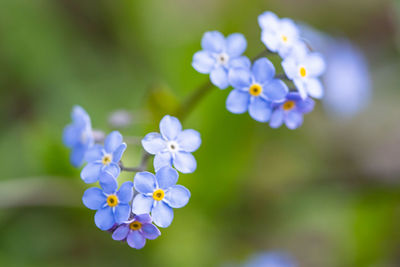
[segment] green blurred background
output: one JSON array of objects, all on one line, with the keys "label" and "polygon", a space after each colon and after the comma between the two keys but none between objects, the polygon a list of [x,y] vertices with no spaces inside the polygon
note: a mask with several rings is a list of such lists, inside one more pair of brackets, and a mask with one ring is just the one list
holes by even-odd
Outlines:
[{"label": "green blurred background", "polygon": [[[243,262],[254,253],[275,250],[288,252],[303,266],[329,267],[334,266],[400,266],[400,115],[399,96],[400,2],[379,0],[277,0],[273,1],[191,0],[115,0],[82,1],[76,0],[0,0],[0,144],[1,165],[0,188],[0,266],[220,266],[224,264]],[[338,120],[328,115],[319,103],[314,112],[306,116],[304,125],[294,132],[283,128],[275,130],[253,120],[247,115],[232,115],[225,108],[225,100],[230,90],[212,90],[188,117],[183,128],[194,128],[202,133],[203,145],[195,154],[199,166],[195,173],[180,176],[180,182],[192,191],[191,201],[184,209],[176,210],[173,224],[162,231],[161,238],[147,243],[145,248],[138,251],[111,239],[110,235],[97,229],[93,220],[94,213],[81,205],[81,197],[87,186],[80,179],[78,170],[71,167],[68,160],[69,152],[61,143],[62,128],[70,121],[70,110],[75,103],[83,106],[91,116],[94,128],[110,131],[106,118],[113,110],[126,109],[134,113],[134,125],[121,131],[125,135],[142,136],[150,130],[156,130],[161,115],[170,112],[197,87],[208,80],[208,76],[197,73],[191,66],[192,54],[199,50],[202,34],[208,30],[218,30],[224,33],[243,32],[248,40],[247,56],[252,57],[263,49],[256,17],[266,10],[271,10],[282,16],[305,22],[322,31],[348,37],[363,49],[368,58],[374,87],[373,100],[365,111],[352,119]],[[129,146],[124,158],[125,165],[137,165],[140,160],[141,147]],[[133,179],[133,174],[123,174],[124,180]]]}]

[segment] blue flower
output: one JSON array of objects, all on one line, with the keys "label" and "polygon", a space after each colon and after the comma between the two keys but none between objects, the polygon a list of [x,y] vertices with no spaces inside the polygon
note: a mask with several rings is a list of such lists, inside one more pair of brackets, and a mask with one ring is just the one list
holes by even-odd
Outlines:
[{"label": "blue flower", "polygon": [[251,117],[256,120],[262,122],[267,122],[270,118],[272,107],[272,102],[279,102],[284,101],[288,92],[288,88],[285,83],[278,79],[274,79],[275,69],[272,63],[266,58],[261,58],[254,62],[252,68],[237,68],[232,70],[229,74],[229,80],[232,86],[235,88],[229,95],[226,102],[226,107],[230,112],[238,114],[248,111]]},{"label": "blue flower", "polygon": [[173,219],[173,208],[183,208],[188,202],[190,197],[190,193],[188,189],[181,185],[176,185],[178,179],[178,175],[177,171],[170,167],[166,166],[157,171],[155,176],[149,172],[143,172],[137,173],[134,179],[134,184],[135,190],[139,192],[135,197],[132,203],[132,212],[136,214],[146,214],[151,213],[154,223],[161,227],[168,227],[171,223]]},{"label": "blue flower", "polygon": [[95,217],[95,225],[102,230],[109,230],[116,224],[123,223],[129,219],[131,210],[129,203],[132,199],[133,195],[133,182],[127,182],[123,183],[118,191],[116,191],[118,186],[116,180],[109,173],[104,174],[105,186],[101,183],[103,190],[99,188],[90,188],[85,191],[82,199],[85,206],[90,209],[97,210]]},{"label": "blue flower", "polygon": [[319,53],[313,52],[309,52],[306,46],[303,42],[299,42],[295,49],[293,49],[292,53],[282,61],[282,66],[288,78],[293,81],[302,98],[305,99],[308,95],[318,99],[323,97],[323,88],[322,84],[318,78],[320,76],[324,73],[325,69],[325,62],[323,58]]},{"label": "blue flower", "polygon": [[301,126],[303,122],[303,114],[308,113],[312,111],[314,107],[314,102],[311,98],[307,98],[303,100],[298,93],[294,92],[293,93],[289,93],[287,97],[285,102],[278,104],[276,104],[272,113],[270,121],[270,125],[272,128],[276,128],[280,127],[284,122],[289,129],[295,129]]},{"label": "blue flower", "polygon": [[191,152],[195,151],[200,147],[201,141],[200,134],[196,131],[191,129],[183,130],[180,122],[177,118],[167,115],[160,121],[160,130],[161,134],[153,132],[148,134],[143,138],[142,143],[145,150],[149,153],[155,155],[154,162],[154,167],[156,171],[165,166],[170,166],[173,164],[177,170],[183,173],[191,173],[195,171],[197,164],[195,159]]},{"label": "blue flower", "polygon": [[286,57],[291,51],[296,44],[300,37],[299,30],[295,23],[289,18],[285,18],[279,19],[279,17],[272,12],[268,11],[262,14],[258,17],[258,21],[260,26],[262,30],[262,34],[261,39],[268,49],[273,52],[277,52],[282,58]]},{"label": "blue flower", "polygon": [[68,125],[64,128],[63,137],[63,143],[72,150],[70,157],[71,164],[76,167],[82,166],[84,160],[84,156],[87,150],[94,144],[94,140],[92,130],[90,117],[83,108],[79,106],[74,106],[71,115],[72,119],[72,123]]},{"label": "blue flower", "polygon": [[140,215],[136,215],[133,219],[126,222],[118,226],[114,231],[112,237],[115,240],[125,240],[131,248],[139,249],[143,248],[146,242],[146,238],[147,239],[153,240],[162,234],[157,227],[152,224],[152,217],[148,214],[142,214]]},{"label": "blue flower", "polygon": [[244,267],[294,267],[298,266],[292,258],[292,257],[286,254],[287,253],[277,252],[270,252],[266,253],[258,254],[250,258],[250,259],[247,263],[242,266]]},{"label": "blue flower", "polygon": [[122,142],[123,138],[121,134],[117,131],[112,131],[106,138],[104,143],[104,147],[100,145],[95,145],[86,152],[85,159],[88,163],[83,169],[81,173],[81,177],[85,183],[93,183],[97,181],[102,173],[107,172],[111,174],[115,178],[119,175],[120,171],[119,162],[126,148],[126,144]]},{"label": "blue flower", "polygon": [[248,58],[242,55],[246,49],[247,45],[246,39],[242,34],[236,33],[229,35],[226,39],[219,31],[213,31],[204,33],[201,43],[202,50],[194,54],[193,58],[192,65],[199,73],[210,74],[210,79],[213,84],[221,89],[225,89],[229,86],[228,77],[229,70],[233,67],[238,67],[250,65],[250,62]]}]

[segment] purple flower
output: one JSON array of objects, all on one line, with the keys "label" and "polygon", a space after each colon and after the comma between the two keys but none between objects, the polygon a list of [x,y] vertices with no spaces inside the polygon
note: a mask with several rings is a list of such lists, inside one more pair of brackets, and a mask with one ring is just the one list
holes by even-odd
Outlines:
[{"label": "purple flower", "polygon": [[103,173],[106,172],[110,173],[113,177],[117,178],[120,172],[119,162],[127,146],[123,142],[123,137],[118,131],[114,131],[107,136],[104,143],[104,147],[100,145],[95,145],[86,152],[85,159],[88,163],[82,170],[81,175],[82,180],[86,183],[92,183],[96,182]]},{"label": "purple flower", "polygon": [[314,107],[314,101],[310,98],[302,99],[299,93],[293,92],[287,95],[286,101],[280,104],[276,104],[272,113],[270,121],[270,125],[272,128],[276,128],[280,127],[284,122],[289,129],[295,129],[301,126],[303,121],[303,114],[308,113],[312,111]]},{"label": "purple flower", "polygon": [[162,234],[157,227],[152,224],[152,217],[148,214],[142,214],[140,215],[136,215],[133,219],[119,225],[113,232],[112,237],[115,240],[126,240],[129,246],[136,249],[140,249],[143,248],[146,242],[146,238],[147,239],[153,240]]},{"label": "purple flower", "polygon": [[133,196],[133,182],[127,182],[123,183],[118,191],[116,191],[118,186],[116,180],[109,173],[105,173],[102,180],[105,183],[100,183],[103,189],[97,188],[90,188],[85,191],[82,200],[85,206],[93,210],[97,210],[95,217],[95,225],[102,230],[108,230],[114,226],[115,223],[119,224],[128,220],[130,215],[131,209],[129,203]]}]

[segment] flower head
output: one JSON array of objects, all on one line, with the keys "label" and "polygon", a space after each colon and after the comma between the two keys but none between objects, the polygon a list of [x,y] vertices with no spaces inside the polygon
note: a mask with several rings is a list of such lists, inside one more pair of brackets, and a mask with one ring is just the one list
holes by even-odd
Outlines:
[{"label": "flower head", "polygon": [[64,128],[63,137],[63,143],[72,150],[70,157],[71,164],[76,167],[81,166],[84,160],[84,156],[87,150],[94,144],[94,140],[92,130],[90,117],[83,108],[79,106],[75,106],[72,111],[71,115],[72,123],[68,125]]},{"label": "flower head", "polygon": [[320,76],[324,73],[325,69],[325,62],[323,58],[319,53],[313,52],[309,52],[307,46],[302,42],[300,42],[290,55],[283,60],[282,65],[285,72],[289,79],[293,80],[294,83],[299,92],[300,96],[304,99],[309,95],[310,96],[318,99],[323,97],[323,88],[322,84],[318,78]]},{"label": "flower head", "polygon": [[266,58],[261,58],[254,62],[252,68],[237,68],[232,70],[229,74],[229,80],[232,86],[235,88],[229,95],[226,102],[226,107],[230,112],[238,114],[248,111],[251,117],[256,120],[262,122],[267,122],[270,118],[273,102],[280,102],[284,100],[288,92],[288,86],[280,80],[274,78],[275,73],[275,69],[272,63]]},{"label": "flower head", "polygon": [[153,132],[148,134],[143,138],[142,143],[145,150],[149,153],[155,155],[154,162],[154,167],[156,171],[165,166],[170,166],[173,164],[177,170],[183,173],[191,173],[195,171],[197,164],[195,159],[191,152],[195,151],[200,147],[201,141],[200,134],[196,131],[191,129],[183,130],[180,122],[177,118],[167,115],[160,121],[160,130],[161,134]]},{"label": "flower head", "polygon": [[146,242],[146,238],[147,239],[153,240],[162,234],[157,227],[152,224],[152,217],[148,214],[142,214],[140,215],[136,215],[133,219],[119,225],[113,232],[112,237],[115,240],[126,240],[129,246],[133,248],[139,249],[143,248]]},{"label": "flower head", "polygon": [[246,49],[247,45],[246,39],[242,34],[236,33],[229,35],[226,39],[219,31],[211,31],[204,34],[201,42],[202,50],[194,54],[193,58],[192,65],[199,73],[210,74],[210,79],[213,84],[221,89],[225,89],[229,86],[228,77],[229,70],[234,67],[247,66],[251,64],[248,58],[242,55]]},{"label": "flower head", "polygon": [[291,19],[287,18],[283,18],[281,19],[276,15],[272,12],[268,11],[262,14],[258,17],[258,21],[260,26],[262,30],[262,35],[261,39],[268,49],[279,54],[283,58],[287,56],[295,45],[299,39],[299,31],[297,26]]},{"label": "flower head", "polygon": [[104,184],[101,183],[103,190],[99,188],[90,188],[85,191],[82,199],[85,206],[93,210],[97,210],[95,217],[95,225],[102,230],[109,230],[116,224],[123,223],[129,219],[131,210],[129,203],[133,196],[133,182],[127,182],[123,183],[117,192],[117,183],[113,177],[107,173],[103,176]]},{"label": "flower head", "polygon": [[137,173],[134,179],[134,184],[135,190],[139,192],[135,197],[132,203],[132,212],[136,214],[144,214],[151,213],[154,223],[161,227],[168,227],[171,223],[173,219],[173,208],[183,208],[188,202],[190,197],[190,193],[188,189],[181,185],[176,185],[178,178],[178,172],[167,165],[156,172],[156,176],[149,172],[143,172]]},{"label": "flower head", "polygon": [[272,128],[276,128],[280,127],[284,122],[289,129],[295,129],[301,126],[303,121],[303,114],[308,113],[312,111],[314,107],[314,102],[311,98],[307,98],[303,100],[298,93],[292,92],[294,93],[289,93],[284,103],[276,104],[272,113],[271,118],[269,123]]},{"label": "flower head", "polygon": [[103,146],[99,145],[95,145],[86,152],[85,159],[88,163],[83,169],[81,173],[81,177],[85,183],[93,183],[97,181],[102,173],[107,172],[116,178],[120,172],[120,168],[118,164],[126,148],[126,144],[122,142],[123,138],[121,134],[117,131],[112,131],[106,138]]}]

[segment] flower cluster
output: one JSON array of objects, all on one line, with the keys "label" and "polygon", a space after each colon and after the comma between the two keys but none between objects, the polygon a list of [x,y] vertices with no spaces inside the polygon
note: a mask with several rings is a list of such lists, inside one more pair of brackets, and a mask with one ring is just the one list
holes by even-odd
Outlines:
[{"label": "flower cluster", "polygon": [[81,179],[88,184],[99,182],[100,187],[93,187],[86,190],[83,195],[82,200],[84,205],[91,210],[96,210],[94,220],[97,227],[102,230],[111,232],[113,240],[126,241],[129,246],[138,249],[143,248],[147,239],[156,239],[161,233],[157,227],[168,227],[173,221],[173,209],[183,207],[188,203],[190,196],[190,191],[182,185],[177,185],[178,175],[177,170],[183,173],[190,173],[196,170],[197,162],[191,153],[198,149],[201,143],[200,134],[194,130],[183,130],[180,122],[177,118],[167,115],[160,122],[160,133],[148,133],[142,141],[143,147],[149,153],[155,155],[154,162],[155,175],[147,171],[138,171],[133,180],[122,183],[118,190],[118,180],[121,170],[129,170],[122,167],[121,159],[127,146],[123,141],[122,135],[117,131],[111,132],[104,140],[103,144],[96,143],[91,126],[90,118],[82,107],[74,107],[72,114],[72,123],[64,129],[63,140],[64,144],[71,149],[71,163],[77,167],[86,162],[86,166],[81,170]]},{"label": "flower cluster", "polygon": [[[192,65],[199,73],[209,74],[212,84],[223,90],[229,86],[233,87],[226,101],[226,107],[228,111],[237,114],[248,112],[251,117],[257,121],[267,123],[274,128],[280,127],[284,123],[290,129],[295,129],[302,125],[303,119],[303,114],[310,112],[314,106],[314,102],[311,98],[323,98],[323,88],[319,78],[325,70],[325,63],[321,55],[310,50],[302,38],[298,27],[291,19],[278,17],[268,10],[257,18],[262,31],[261,40],[265,45],[268,53],[277,53],[282,59],[282,66],[285,74],[277,74],[274,66],[268,58],[262,57],[251,62],[247,57],[242,55],[246,51],[247,43],[245,38],[242,34],[236,33],[232,34],[225,38],[221,33],[214,31],[205,33],[201,42],[202,50],[194,54]],[[289,89],[288,84],[294,86]]]}]

